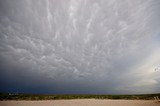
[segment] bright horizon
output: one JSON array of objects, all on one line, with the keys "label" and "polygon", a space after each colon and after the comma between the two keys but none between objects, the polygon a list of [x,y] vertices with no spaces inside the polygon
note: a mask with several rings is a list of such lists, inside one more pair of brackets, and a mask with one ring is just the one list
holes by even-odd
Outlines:
[{"label": "bright horizon", "polygon": [[0,92],[9,92],[49,94],[143,94],[160,93],[160,11],[160,1],[156,0],[77,0],[1,0],[0,3],[0,87]]}]

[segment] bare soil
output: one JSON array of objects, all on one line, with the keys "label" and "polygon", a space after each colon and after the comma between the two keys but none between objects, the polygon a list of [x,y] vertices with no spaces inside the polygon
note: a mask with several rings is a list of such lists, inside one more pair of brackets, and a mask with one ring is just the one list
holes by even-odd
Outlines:
[{"label": "bare soil", "polygon": [[73,100],[53,100],[31,101],[0,101],[0,106],[160,106],[160,103],[157,102],[152,100],[108,100],[92,99],[75,99]]}]

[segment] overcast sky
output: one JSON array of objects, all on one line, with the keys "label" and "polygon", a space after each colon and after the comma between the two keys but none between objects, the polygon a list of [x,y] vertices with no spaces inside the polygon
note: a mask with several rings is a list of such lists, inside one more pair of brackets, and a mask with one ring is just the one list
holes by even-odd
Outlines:
[{"label": "overcast sky", "polygon": [[155,93],[160,92],[160,0],[0,0],[0,87],[0,92],[12,92],[35,93],[59,93],[64,94],[77,93],[86,94],[84,93],[93,94],[115,94],[148,93]]}]

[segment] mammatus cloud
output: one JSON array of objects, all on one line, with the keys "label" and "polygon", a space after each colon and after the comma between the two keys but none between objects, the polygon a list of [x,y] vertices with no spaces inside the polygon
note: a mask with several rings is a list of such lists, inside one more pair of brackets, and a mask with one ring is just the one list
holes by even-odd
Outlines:
[{"label": "mammatus cloud", "polygon": [[0,91],[13,92],[17,91],[22,92],[45,93],[153,93],[160,92],[160,72],[153,70],[160,65],[160,57],[159,55],[160,51],[159,36],[160,24],[159,20],[160,16],[159,12],[160,6],[160,2],[156,0],[102,0],[98,1],[86,0],[66,0],[68,1],[60,0],[40,0],[36,1],[32,0],[7,0],[3,1],[0,1],[0,76],[1,76],[0,80],[2,87]]}]

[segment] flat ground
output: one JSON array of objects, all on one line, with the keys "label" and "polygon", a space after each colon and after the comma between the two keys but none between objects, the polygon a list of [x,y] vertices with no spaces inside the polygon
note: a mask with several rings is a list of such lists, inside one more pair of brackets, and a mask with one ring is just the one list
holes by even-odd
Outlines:
[{"label": "flat ground", "polygon": [[92,99],[76,99],[72,100],[53,100],[31,101],[0,101],[0,106],[160,106],[160,103],[155,102],[157,101],[149,100],[108,100]]}]

